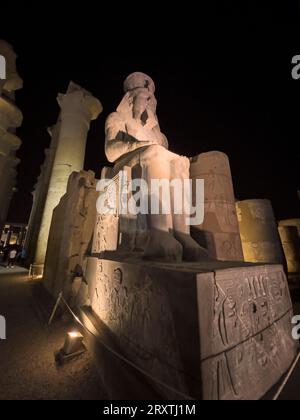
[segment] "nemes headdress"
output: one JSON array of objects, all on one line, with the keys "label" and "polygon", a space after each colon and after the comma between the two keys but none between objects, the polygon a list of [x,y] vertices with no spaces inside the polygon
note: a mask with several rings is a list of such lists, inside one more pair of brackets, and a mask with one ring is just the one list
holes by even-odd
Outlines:
[{"label": "nemes headdress", "polygon": [[139,72],[135,72],[135,73],[130,74],[126,79],[124,83],[124,92],[126,93],[140,88],[147,89],[152,93],[154,94],[155,90],[155,85],[153,80],[147,75],[143,73]]}]

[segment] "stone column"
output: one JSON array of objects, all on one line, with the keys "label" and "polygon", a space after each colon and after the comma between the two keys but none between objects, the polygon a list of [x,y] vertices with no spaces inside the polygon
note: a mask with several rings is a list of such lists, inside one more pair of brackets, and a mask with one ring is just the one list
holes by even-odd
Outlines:
[{"label": "stone column", "polygon": [[283,220],[279,222],[279,232],[285,255],[287,261],[288,269],[289,274],[300,274],[300,219],[290,219],[288,220]]},{"label": "stone column", "polygon": [[0,54],[5,57],[7,66],[6,71],[7,79],[1,83],[0,96],[0,172],[1,176],[0,191],[0,231],[6,221],[7,214],[16,182],[16,166],[19,162],[15,155],[21,144],[20,140],[15,134],[16,128],[20,126],[22,122],[22,113],[16,106],[14,102],[15,91],[22,88],[22,80],[19,76],[16,69],[16,55],[10,45],[4,41],[0,39]]},{"label": "stone column", "polygon": [[41,171],[36,184],[32,193],[33,199],[33,203],[28,226],[25,243],[25,248],[27,252],[27,261],[28,265],[32,264],[34,261],[39,233],[49,186],[50,179],[57,147],[60,129],[60,120],[52,127],[48,128],[48,132],[51,137],[50,148],[45,150],[45,161],[41,167]]},{"label": "stone column", "polygon": [[205,205],[204,224],[191,228],[191,232],[194,239],[209,250],[211,255],[220,260],[237,261],[244,261],[238,223],[235,204],[235,199],[229,160],[225,154],[220,152],[210,152],[202,154],[191,159],[191,166],[190,173],[191,179],[204,179],[205,185]]},{"label": "stone column", "polygon": [[57,148],[51,175],[47,197],[43,213],[42,221],[39,233],[34,263],[44,265],[51,222],[53,211],[58,204],[61,198],[66,192],[69,177],[73,171],[79,172],[83,169],[84,163],[87,135],[90,125],[91,120],[95,120],[102,111],[102,104],[88,92],[80,87],[71,82],[68,89],[67,93],[58,95],[58,102],[61,108],[60,123],[60,129]]},{"label": "stone column", "polygon": [[298,218],[294,218],[296,219],[288,219],[279,221],[279,226],[294,227],[295,227],[298,233],[299,238],[300,236],[300,219]]},{"label": "stone column", "polygon": [[22,115],[18,108],[6,98],[0,96],[0,171],[1,175],[0,192],[0,230],[6,221],[7,214],[16,181],[16,167],[19,162],[15,155],[21,144],[20,140],[16,135],[11,132],[11,129],[21,125],[22,119]]},{"label": "stone column", "polygon": [[6,218],[12,198],[16,190],[17,178],[17,173],[16,166],[19,164],[20,160],[13,156],[8,158],[5,166],[5,171],[3,174],[4,179],[1,185],[0,192],[1,197],[4,197],[4,201],[2,203],[0,214],[0,218],[5,224]]},{"label": "stone column", "polygon": [[237,210],[245,262],[262,263],[267,263],[286,264],[278,232],[277,225],[272,206],[270,200],[258,199],[237,202]]}]

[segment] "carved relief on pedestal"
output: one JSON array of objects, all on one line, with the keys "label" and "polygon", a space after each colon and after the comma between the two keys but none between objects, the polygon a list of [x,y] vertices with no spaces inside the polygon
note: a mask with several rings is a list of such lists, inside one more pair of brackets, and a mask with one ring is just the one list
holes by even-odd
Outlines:
[{"label": "carved relief on pedestal", "polygon": [[283,372],[289,368],[290,362],[293,360],[295,352],[291,349],[296,349],[296,344],[292,342],[292,338],[286,332],[290,330],[291,320],[291,312],[271,326],[256,337],[248,340],[231,349],[227,352],[221,354],[203,363],[203,369],[211,380],[206,394],[204,399],[219,400],[231,400],[236,399],[240,400],[253,399],[253,395],[264,395],[270,388],[275,383],[279,380]]},{"label": "carved relief on pedestal", "polygon": [[267,392],[269,384],[279,379],[282,371],[289,366],[287,355],[292,358],[296,343],[294,345],[290,332],[291,328],[292,306],[286,280],[282,270],[275,266],[265,271],[260,267],[247,272],[240,271],[238,282],[234,273],[217,272],[214,287],[212,345],[210,354],[202,354],[203,366],[210,378],[209,394],[206,395],[210,399],[245,399],[246,391],[244,387],[246,382],[260,378],[258,385]]},{"label": "carved relief on pedestal", "polygon": [[[125,271],[116,264],[103,260],[98,260],[96,287],[96,292],[92,304],[93,309],[99,317],[113,332],[119,336],[124,343],[136,352],[136,356],[140,358],[149,360],[149,363],[154,363],[156,359],[161,360],[162,353],[165,361],[169,359],[178,360],[177,348],[175,334],[173,327],[172,316],[166,294],[157,282],[155,283],[150,275],[133,276],[130,270]],[[153,336],[153,325],[157,326],[156,337]],[[160,355],[157,353],[158,347],[158,342],[161,347]]]},{"label": "carved relief on pedestal", "polygon": [[217,273],[214,294],[214,303],[213,342],[213,351],[217,353],[258,334],[289,312],[292,308],[286,281],[282,271],[269,270],[267,274],[258,269],[257,272],[242,275],[243,271],[241,269],[241,274],[238,279],[233,277],[221,278]]},{"label": "carved relief on pedestal", "polygon": [[113,251],[117,250],[119,233],[119,219],[117,215],[97,215],[96,225],[95,230],[93,244],[93,254],[98,254],[102,252],[109,251]]},{"label": "carved relief on pedestal", "polygon": [[126,357],[166,383],[196,398],[213,399],[259,399],[276,383],[289,368],[297,352],[297,343],[292,339],[291,328],[292,306],[285,276],[281,266],[242,266],[234,268],[224,268],[224,263],[215,263],[214,271],[207,269],[203,270],[203,266],[181,269],[169,265],[168,268],[140,263],[129,263],[92,258],[90,263],[98,265],[93,270],[97,278],[91,292],[93,310],[114,335]]}]

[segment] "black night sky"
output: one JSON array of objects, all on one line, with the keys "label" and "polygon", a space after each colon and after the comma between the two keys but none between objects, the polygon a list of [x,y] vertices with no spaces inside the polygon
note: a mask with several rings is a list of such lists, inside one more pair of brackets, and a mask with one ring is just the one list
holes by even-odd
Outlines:
[{"label": "black night sky", "polygon": [[277,218],[300,217],[300,202],[296,195],[299,188],[300,92],[300,80],[296,81],[291,78],[292,57],[300,53],[299,33],[300,29],[299,6],[296,1],[278,11],[258,6],[259,2],[250,2],[244,11],[233,6],[219,7],[207,14],[197,5],[186,14],[177,9],[181,20],[171,10],[162,23],[157,18],[161,11],[138,18],[129,14],[115,18],[112,14],[92,7],[77,8],[77,17],[73,16],[76,6],[70,3],[67,12],[63,17],[56,8],[53,18],[42,6],[19,6],[8,20],[8,13],[1,14],[0,37],[12,43],[18,55],[18,71],[24,81],[24,87],[17,95],[17,104],[24,114],[24,124],[17,132],[24,143],[18,154],[21,160],[19,168],[18,189],[11,206],[9,220],[13,222],[27,222],[31,207],[31,193],[44,158],[44,150],[51,140],[45,129],[56,122],[59,110],[56,100],[57,92],[65,92],[70,79],[91,91],[104,105],[104,113],[92,124],[88,139],[85,168],[94,170],[98,175],[106,160],[104,154],[104,124],[106,116],[115,109],[121,99],[123,81],[130,72],[143,71],[153,78],[157,85],[158,114],[162,130],[168,137],[171,150],[189,156],[212,150],[219,150],[229,154],[237,199],[258,198],[271,198]]}]

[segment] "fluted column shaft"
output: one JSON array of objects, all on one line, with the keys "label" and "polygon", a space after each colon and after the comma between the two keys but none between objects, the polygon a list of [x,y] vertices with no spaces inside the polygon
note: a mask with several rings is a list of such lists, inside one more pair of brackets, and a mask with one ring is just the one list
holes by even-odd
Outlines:
[{"label": "fluted column shaft", "polygon": [[58,102],[61,108],[60,121],[60,129],[57,148],[50,180],[49,187],[40,229],[34,263],[37,264],[44,264],[53,211],[58,204],[62,196],[66,193],[69,176],[74,171],[78,171],[83,170],[85,154],[87,135],[90,126],[91,120],[96,119],[102,110],[102,106],[99,101],[86,91],[75,84],[71,83],[66,94],[58,96]]}]

